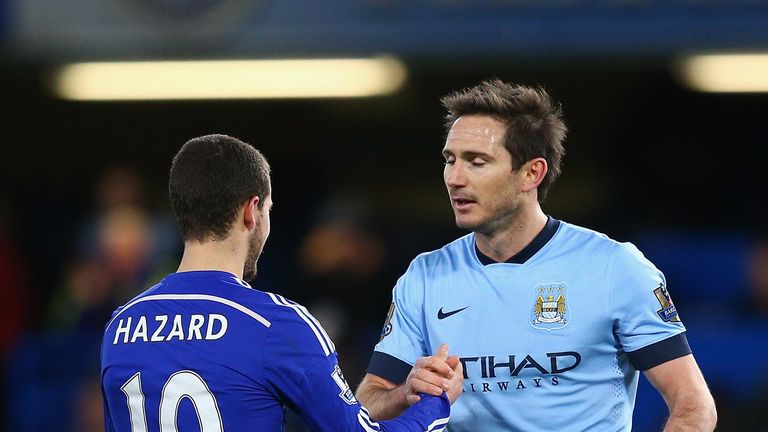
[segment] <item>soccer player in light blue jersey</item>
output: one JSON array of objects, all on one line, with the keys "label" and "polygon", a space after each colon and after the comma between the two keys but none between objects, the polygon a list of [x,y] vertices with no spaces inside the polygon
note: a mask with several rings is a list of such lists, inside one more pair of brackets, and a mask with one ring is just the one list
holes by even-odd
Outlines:
[{"label": "soccer player in light blue jersey", "polygon": [[669,294],[663,274],[631,244],[617,242],[600,233],[554,219],[543,212],[540,205],[559,173],[566,130],[559,107],[543,89],[514,85],[495,80],[450,95],[441,100],[448,111],[444,179],[458,226],[473,232],[433,252],[419,255],[394,287],[392,308],[357,397],[377,416],[384,418],[398,414],[416,399],[415,392],[438,394],[449,382],[445,363],[429,355],[441,343],[448,343],[464,368],[463,397],[453,408],[449,432],[498,431],[630,431],[639,371],[643,372],[665,399],[670,412],[666,431],[713,431],[716,421],[715,405],[688,345],[684,327]]},{"label": "soccer player in light blue jersey", "polygon": [[[189,140],[174,158],[170,174],[169,190],[172,207],[180,225],[186,248],[178,270],[117,310],[106,326],[102,346],[102,387],[105,403],[105,428],[107,432],[240,431],[276,432],[284,429],[286,407],[298,412],[312,431],[380,431],[439,432],[449,420],[450,404],[460,393],[424,395],[397,419],[378,422],[359,404],[341,372],[335,347],[320,324],[305,308],[276,294],[255,290],[244,281],[254,278],[258,258],[270,231],[271,191],[269,167],[265,158],[255,148],[229,136],[211,135]],[[458,358],[447,356],[447,346],[441,346],[434,357],[442,364],[453,364],[455,389],[460,387],[463,376]]]}]

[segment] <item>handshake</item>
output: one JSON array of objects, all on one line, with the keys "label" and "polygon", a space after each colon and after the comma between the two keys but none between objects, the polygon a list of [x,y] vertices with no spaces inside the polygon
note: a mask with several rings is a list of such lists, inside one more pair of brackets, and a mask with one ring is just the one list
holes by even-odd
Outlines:
[{"label": "handshake", "polygon": [[442,344],[434,355],[419,358],[413,366],[404,383],[399,385],[376,375],[368,373],[358,388],[357,395],[358,399],[365,405],[374,417],[384,419],[396,417],[411,405],[417,403],[420,399],[419,393],[440,396],[444,391],[452,405],[463,392],[463,367],[457,356],[448,356],[449,348],[447,344]]},{"label": "handshake", "polygon": [[433,356],[420,358],[414,365],[402,387],[406,401],[409,406],[419,401],[418,393],[424,393],[439,396],[445,391],[452,405],[456,401],[462,392],[463,374],[463,367],[457,356],[448,356],[448,344],[442,344]]}]

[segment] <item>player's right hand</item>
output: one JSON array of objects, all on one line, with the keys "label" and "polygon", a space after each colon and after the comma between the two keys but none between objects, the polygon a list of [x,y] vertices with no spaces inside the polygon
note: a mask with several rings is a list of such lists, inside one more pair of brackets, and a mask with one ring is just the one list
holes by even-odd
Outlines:
[{"label": "player's right hand", "polygon": [[405,383],[407,403],[412,405],[420,400],[418,393],[424,393],[439,396],[445,391],[453,404],[462,392],[463,374],[463,368],[457,356],[448,357],[448,344],[442,344],[434,356],[422,357],[417,360],[407,378]]}]

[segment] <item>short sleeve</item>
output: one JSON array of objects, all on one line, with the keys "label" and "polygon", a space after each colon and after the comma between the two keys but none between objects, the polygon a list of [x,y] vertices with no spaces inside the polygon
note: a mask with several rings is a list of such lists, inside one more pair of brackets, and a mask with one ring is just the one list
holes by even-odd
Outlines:
[{"label": "short sleeve", "polygon": [[685,335],[685,328],[669,293],[664,275],[631,243],[617,244],[614,257],[614,266],[609,294],[615,334],[633,366],[639,370],[644,370],[673,359],[691,353]]},{"label": "short sleeve", "polygon": [[398,384],[404,382],[412,366],[420,357],[428,355],[424,334],[424,294],[423,277],[419,277],[418,264],[415,260],[406,272],[398,281],[393,290],[393,301],[382,331],[381,340],[375,347],[367,372],[371,373]]}]

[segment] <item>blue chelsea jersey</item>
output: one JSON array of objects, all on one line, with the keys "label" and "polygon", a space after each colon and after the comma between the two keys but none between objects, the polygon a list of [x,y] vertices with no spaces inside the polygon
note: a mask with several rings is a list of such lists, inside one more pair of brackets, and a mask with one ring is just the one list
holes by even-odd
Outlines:
[{"label": "blue chelsea jersey", "polygon": [[448,431],[550,431],[554,430],[629,431],[638,379],[638,372],[690,353],[681,322],[666,287],[664,276],[632,244],[615,242],[602,234],[550,218],[546,226],[528,247],[505,263],[495,263],[477,250],[474,234],[467,235],[438,250],[418,256],[396,284],[391,312],[367,372],[401,384],[418,357],[433,354],[441,343],[449,343],[451,354],[459,356],[464,368],[464,392],[454,406]]},{"label": "blue chelsea jersey", "polygon": [[197,271],[172,274],[116,311],[106,327],[102,347],[102,389],[104,394],[106,430],[122,432],[163,432],[197,430],[204,432],[239,431],[283,431],[285,407],[298,411],[312,431],[441,431],[448,420],[450,406],[446,396],[436,397],[424,395],[421,402],[411,407],[398,419],[376,422],[356,400],[339,367],[334,345],[320,325],[305,308],[278,295],[255,290],[232,274],[216,271]]}]

